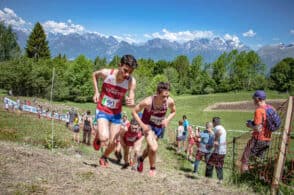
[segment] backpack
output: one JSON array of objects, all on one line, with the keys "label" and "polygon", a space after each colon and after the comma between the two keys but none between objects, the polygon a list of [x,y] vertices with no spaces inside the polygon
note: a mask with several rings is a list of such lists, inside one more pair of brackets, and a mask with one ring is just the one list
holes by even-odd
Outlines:
[{"label": "backpack", "polygon": [[279,129],[281,124],[281,120],[279,114],[277,112],[272,106],[268,105],[265,107],[266,115],[266,122],[265,120],[267,128],[267,129],[273,132],[274,131],[278,130]]},{"label": "backpack", "polygon": [[90,131],[91,129],[91,125],[89,119],[88,121],[88,117],[87,116],[84,122],[84,131]]}]

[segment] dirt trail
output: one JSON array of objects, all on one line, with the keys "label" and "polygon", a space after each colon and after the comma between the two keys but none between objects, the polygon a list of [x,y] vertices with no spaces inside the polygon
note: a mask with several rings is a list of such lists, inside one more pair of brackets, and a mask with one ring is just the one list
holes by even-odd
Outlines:
[{"label": "dirt trail", "polygon": [[200,177],[198,178],[176,170],[166,171],[163,163],[159,163],[157,176],[152,178],[148,176],[146,166],[143,174],[130,170],[121,170],[119,165],[110,163],[110,168],[95,167],[88,164],[97,164],[97,157],[93,156],[88,156],[75,152],[74,149],[69,149],[65,155],[64,151],[54,152],[25,145],[19,145],[15,143],[0,141],[0,194],[14,194],[18,193],[23,194],[249,194],[249,192],[240,192],[238,189],[223,185],[216,184],[216,180]]}]

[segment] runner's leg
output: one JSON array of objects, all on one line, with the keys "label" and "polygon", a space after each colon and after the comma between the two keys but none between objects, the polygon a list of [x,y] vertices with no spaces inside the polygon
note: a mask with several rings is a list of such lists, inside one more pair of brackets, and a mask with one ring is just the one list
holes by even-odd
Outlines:
[{"label": "runner's leg", "polygon": [[109,141],[108,146],[105,151],[104,153],[104,157],[108,157],[113,151],[115,149],[116,143],[115,144],[117,137],[118,139],[120,128],[121,125],[119,124],[111,123],[110,126],[109,137]]},{"label": "runner's leg", "polygon": [[106,146],[108,145],[109,137],[109,122],[108,120],[103,118],[99,118],[97,121],[98,125],[98,134],[100,142],[102,146]]},{"label": "runner's leg", "polygon": [[158,147],[157,138],[153,131],[149,131],[147,136],[146,137],[147,144],[149,148],[148,154],[149,158],[150,167],[155,167],[156,158],[156,154]]}]

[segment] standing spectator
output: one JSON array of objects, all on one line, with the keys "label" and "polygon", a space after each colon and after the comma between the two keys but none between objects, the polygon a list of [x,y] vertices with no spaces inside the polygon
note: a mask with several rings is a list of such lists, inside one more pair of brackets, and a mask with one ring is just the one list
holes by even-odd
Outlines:
[{"label": "standing spectator", "polygon": [[193,162],[192,155],[193,157],[193,147],[195,143],[195,134],[192,127],[190,126],[188,126],[188,139],[187,154],[187,158],[188,160]]},{"label": "standing spectator", "polygon": [[82,125],[83,123],[83,143],[89,145],[90,145],[91,139],[91,132],[93,128],[92,124],[93,124],[92,118],[90,114],[91,114],[90,110],[88,110],[85,115],[84,114],[82,121],[83,119]]},{"label": "standing spectator", "polygon": [[188,143],[186,143],[186,142],[188,135],[188,131],[189,121],[187,119],[186,115],[183,115],[182,119],[183,118],[184,133],[183,131],[184,143],[185,152],[187,152]]},{"label": "standing spectator", "polygon": [[183,146],[182,147],[184,147],[184,143],[185,139],[184,134],[183,136],[184,130],[183,121],[181,120],[178,122],[177,135],[176,139],[177,143],[177,153],[180,153],[181,152],[181,142],[183,142]]},{"label": "standing spectator", "polygon": [[4,107],[6,111],[9,111],[9,104],[7,99],[6,98],[5,96],[4,98]]},{"label": "standing spectator", "polygon": [[272,133],[267,127],[265,122],[266,120],[266,111],[265,109],[267,105],[265,99],[266,101],[266,94],[265,92],[261,90],[257,90],[253,95],[252,97],[254,104],[256,108],[254,115],[254,120],[252,121],[247,121],[246,125],[247,127],[252,129],[252,136],[250,140],[248,142],[244,150],[241,160],[242,164],[241,168],[241,172],[249,171],[248,170],[248,163],[250,156],[254,156],[256,157],[263,158],[265,152],[269,147],[271,139],[271,135]]},{"label": "standing spectator", "polygon": [[214,139],[213,125],[212,122],[207,122],[206,125],[206,129],[203,131],[201,133],[199,127],[196,131],[196,138],[198,139],[197,141],[199,142],[199,146],[197,150],[196,156],[194,164],[194,171],[192,171],[196,174],[198,174],[198,169],[200,162],[203,158],[204,156],[206,165],[208,161],[212,151]]},{"label": "standing spectator", "polygon": [[17,96],[16,105],[17,103],[16,109],[20,110],[20,105],[21,107],[20,103],[21,105],[20,100]]},{"label": "standing spectator", "polygon": [[212,121],[214,128],[214,132],[215,136],[214,141],[214,150],[211,156],[208,161],[206,169],[206,177],[210,177],[211,178],[213,174],[213,168],[215,167],[216,169],[218,181],[219,184],[221,184],[223,180],[223,169],[224,161],[226,153],[226,132],[225,128],[221,125],[221,122],[219,117],[214,117],[212,120]]},{"label": "standing spectator", "polygon": [[74,108],[70,108],[72,109],[69,111],[69,128],[72,128],[73,123],[74,119],[76,112],[75,114]]},{"label": "standing spectator", "polygon": [[73,123],[73,140],[78,143],[80,142],[79,135],[80,128],[79,125],[79,118],[77,113],[75,113]]}]

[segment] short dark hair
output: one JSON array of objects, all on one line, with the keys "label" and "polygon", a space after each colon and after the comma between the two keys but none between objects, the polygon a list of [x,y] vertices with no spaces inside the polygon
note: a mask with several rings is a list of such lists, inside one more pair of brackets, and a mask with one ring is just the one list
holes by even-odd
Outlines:
[{"label": "short dark hair", "polygon": [[182,119],[183,117],[183,119],[187,119],[186,115],[183,115]]},{"label": "short dark hair", "polygon": [[89,111],[88,109],[86,113],[88,114],[86,115],[88,115],[92,114],[91,113],[90,109]]},{"label": "short dark hair", "polygon": [[161,82],[159,83],[158,84],[157,89],[157,93],[160,93],[165,90],[170,91],[170,83],[168,82]]},{"label": "short dark hair", "polygon": [[220,117],[213,117],[212,121],[214,125],[220,125],[221,124]]},{"label": "short dark hair", "polygon": [[132,118],[130,122],[131,125],[139,125],[139,124],[135,118]]},{"label": "short dark hair", "polygon": [[137,65],[137,61],[133,55],[128,55],[130,54],[122,56],[121,60],[120,62],[122,66],[124,64],[129,66],[134,69],[135,68],[137,68],[138,64]]}]

